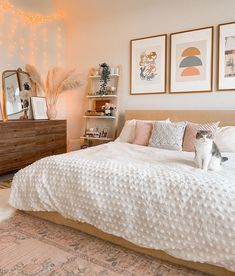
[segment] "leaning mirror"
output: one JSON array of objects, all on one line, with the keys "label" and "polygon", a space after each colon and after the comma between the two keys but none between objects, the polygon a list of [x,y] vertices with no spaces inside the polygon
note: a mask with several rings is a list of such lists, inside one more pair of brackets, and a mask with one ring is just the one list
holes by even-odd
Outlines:
[{"label": "leaning mirror", "polygon": [[30,97],[34,95],[32,88],[32,84],[29,75],[20,68],[16,70],[10,70],[4,71],[2,75],[3,97],[3,112],[7,119],[26,119],[30,118]]}]

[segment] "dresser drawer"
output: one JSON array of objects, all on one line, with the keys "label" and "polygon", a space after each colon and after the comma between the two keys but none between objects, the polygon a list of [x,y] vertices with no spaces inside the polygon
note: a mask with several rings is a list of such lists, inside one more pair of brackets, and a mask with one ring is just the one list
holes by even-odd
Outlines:
[{"label": "dresser drawer", "polygon": [[5,173],[22,168],[44,157],[56,154],[66,153],[66,120],[40,121],[28,121],[10,121],[6,123],[0,123],[0,174]]}]

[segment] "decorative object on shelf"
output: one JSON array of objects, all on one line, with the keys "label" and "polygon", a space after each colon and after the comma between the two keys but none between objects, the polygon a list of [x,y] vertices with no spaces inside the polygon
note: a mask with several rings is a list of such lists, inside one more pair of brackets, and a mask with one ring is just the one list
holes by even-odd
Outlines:
[{"label": "decorative object on shelf", "polygon": [[[49,113],[49,109],[47,109],[46,98],[44,97],[31,97],[31,101],[33,116],[35,120],[43,120],[48,119],[49,116],[47,114]],[[50,114],[48,114],[52,116],[54,115]]]},{"label": "decorative object on shelf", "polygon": [[230,23],[220,24],[218,27],[218,63],[217,80],[218,90],[221,91],[228,91],[235,90],[235,22],[228,22]]},{"label": "decorative object on shelf", "polygon": [[[163,35],[134,39],[130,41],[131,59],[130,74],[131,82],[130,88],[131,86],[130,95],[151,94],[161,94],[166,93],[166,47],[167,35]],[[117,75],[120,72],[116,71]]]},{"label": "decorative object on shelf", "polygon": [[75,89],[84,85],[85,83],[80,74],[75,70],[68,70],[57,67],[51,68],[48,72],[46,80],[46,84],[45,86],[40,76],[35,67],[31,65],[27,65],[27,70],[31,72],[33,80],[41,90],[45,91],[46,96],[47,100],[48,112],[48,118],[53,120],[56,119],[57,113],[56,105],[59,95],[68,90]]},{"label": "decorative object on shelf", "polygon": [[113,95],[115,93],[116,89],[117,88],[113,86],[109,86],[109,84],[106,88],[106,92],[105,95]]},{"label": "decorative object on shelf", "polygon": [[102,110],[102,112],[94,110],[88,110],[85,112],[85,116],[104,116],[104,112]]},{"label": "decorative object on shelf", "polygon": [[114,111],[116,108],[116,106],[114,104],[110,103],[104,103],[106,104],[102,106],[102,108],[104,111],[106,116],[112,116],[113,109]]},{"label": "decorative object on shelf", "polygon": [[106,99],[105,100],[103,99],[97,99],[99,100],[94,100],[94,110],[98,111],[96,112],[100,112],[104,113],[103,108],[103,107],[106,103],[110,103],[110,100]]},{"label": "decorative object on shelf", "polygon": [[103,129],[101,133],[100,137],[105,138],[109,137],[108,136],[109,129],[110,128],[107,127],[103,128]]},{"label": "decorative object on shelf", "polygon": [[29,118],[28,113],[30,105],[30,97],[32,96],[31,93],[31,88],[28,82],[25,82],[23,85],[23,90],[19,93],[20,95],[23,112],[23,115],[19,118],[22,119],[27,120]]},{"label": "decorative object on shelf", "polygon": [[85,133],[85,137],[90,138],[99,138],[100,136],[100,132],[99,132],[97,127],[95,128],[91,128],[87,129]]},{"label": "decorative object on shelf", "polygon": [[170,93],[181,93],[204,92],[212,92],[213,72],[213,27],[207,27],[198,29],[174,33],[170,35],[171,44],[170,55],[170,66],[171,64],[170,73]]},{"label": "decorative object on shelf", "polygon": [[107,84],[110,79],[110,70],[109,66],[105,63],[101,63],[103,64],[100,64],[100,76],[101,74],[100,81],[100,86],[99,93],[100,95],[104,95],[106,92],[106,88]]}]

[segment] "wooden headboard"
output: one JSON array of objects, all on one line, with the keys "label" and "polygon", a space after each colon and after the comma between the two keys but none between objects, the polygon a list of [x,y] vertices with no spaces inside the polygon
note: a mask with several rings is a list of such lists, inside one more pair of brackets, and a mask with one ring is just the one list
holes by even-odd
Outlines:
[{"label": "wooden headboard", "polygon": [[180,121],[185,120],[197,123],[202,123],[215,122],[220,121],[220,126],[235,125],[235,110],[127,110],[125,113],[125,120],[137,119],[144,120],[163,120],[169,117],[173,121]]}]

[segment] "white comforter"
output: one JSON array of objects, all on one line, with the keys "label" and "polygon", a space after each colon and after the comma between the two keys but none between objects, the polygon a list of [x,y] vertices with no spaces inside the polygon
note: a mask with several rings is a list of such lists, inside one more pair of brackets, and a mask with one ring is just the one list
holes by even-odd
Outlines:
[{"label": "white comforter", "polygon": [[229,154],[230,159],[220,172],[205,172],[195,168],[193,162],[193,153],[170,151],[122,143],[114,142],[88,149],[42,159],[20,171],[14,176],[12,191],[10,197],[10,204],[19,209],[35,211],[57,211],[65,217],[70,218],[91,224],[104,231],[124,238],[138,245],[150,248],[161,249],[174,256],[188,260],[211,263],[235,271],[235,154]]}]

